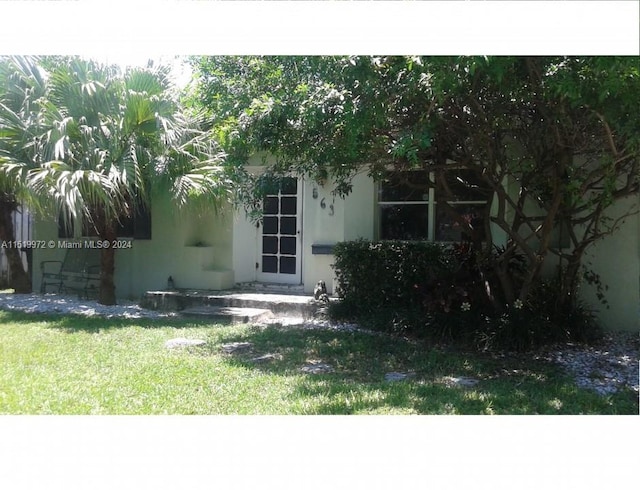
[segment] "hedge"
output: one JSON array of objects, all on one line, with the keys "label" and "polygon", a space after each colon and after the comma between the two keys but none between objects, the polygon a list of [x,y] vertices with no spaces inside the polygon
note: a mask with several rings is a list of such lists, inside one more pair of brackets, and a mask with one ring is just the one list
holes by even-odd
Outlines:
[{"label": "hedge", "polygon": [[439,280],[455,267],[452,255],[447,248],[439,244],[428,242],[414,242],[396,241],[372,242],[365,240],[338,243],[334,249],[335,262],[334,267],[338,284],[337,292],[345,307],[350,309],[354,315],[390,308],[412,309],[421,307],[426,292],[437,285]]},{"label": "hedge", "polygon": [[597,338],[600,332],[593,312],[580,302],[569,309],[558,309],[557,300],[559,288],[553,281],[545,280],[536,286],[527,301],[493,307],[486,299],[485,280],[492,280],[490,269],[481,270],[475,261],[472,249],[462,244],[452,246],[429,242],[415,242],[395,241],[373,242],[359,240],[336,244],[334,268],[338,284],[336,290],[341,301],[331,305],[330,313],[333,317],[353,319],[379,330],[408,332],[440,341],[452,341],[485,349],[527,350],[541,345],[570,340],[584,341]]}]

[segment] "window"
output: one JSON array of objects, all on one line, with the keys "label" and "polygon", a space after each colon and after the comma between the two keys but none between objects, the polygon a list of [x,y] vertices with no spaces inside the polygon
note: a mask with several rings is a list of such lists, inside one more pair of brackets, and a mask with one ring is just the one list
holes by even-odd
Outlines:
[{"label": "window", "polygon": [[388,178],[381,182],[378,193],[379,214],[380,222],[380,239],[426,240],[430,238],[430,217],[431,211],[429,203],[433,200],[432,193],[428,185],[429,173],[421,171],[388,174]]},{"label": "window", "polygon": [[451,170],[445,174],[446,183],[451,193],[445,195],[439,188],[435,189],[428,183],[434,181],[434,174],[424,171],[392,172],[380,183],[378,194],[379,226],[379,238],[385,240],[425,240],[449,242],[457,242],[469,237],[465,229],[456,219],[455,214],[460,216],[482,235],[484,231],[483,217],[490,193],[482,187],[479,181],[471,171]]},{"label": "window", "polygon": [[[117,229],[117,236],[120,238],[151,239],[151,213],[149,207],[137,207],[134,216],[121,219]],[[69,223],[65,224],[61,215],[58,220],[58,238],[72,238],[75,236],[73,223]],[[82,236],[96,236],[95,230],[90,225],[87,221],[83,219]]]}]

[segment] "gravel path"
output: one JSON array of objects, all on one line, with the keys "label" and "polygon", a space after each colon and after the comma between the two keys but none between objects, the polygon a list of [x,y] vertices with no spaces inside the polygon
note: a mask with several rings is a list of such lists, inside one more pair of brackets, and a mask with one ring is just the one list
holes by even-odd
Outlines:
[{"label": "gravel path", "polygon": [[607,333],[604,338],[594,346],[577,345],[569,343],[538,357],[561,364],[575,379],[578,386],[592,389],[603,395],[612,394],[624,387],[629,387],[638,393],[639,389],[640,361],[639,363],[640,337],[637,333],[625,332]]},{"label": "gravel path", "polygon": [[[534,355],[533,359],[549,361],[560,365],[576,380],[576,384],[582,388],[592,389],[602,395],[612,394],[626,387],[639,394],[640,363],[639,359],[640,347],[640,335],[632,332],[616,332],[606,334],[603,339],[595,345],[591,346],[569,343],[562,345],[558,345],[543,353]],[[302,328],[320,328],[341,331],[357,331],[377,335],[384,335],[379,332],[363,329],[356,324],[344,323],[333,323],[326,320],[313,320],[304,322],[298,318],[276,318],[264,323],[279,324],[286,326],[295,325]]]},{"label": "gravel path", "polygon": [[[536,358],[557,363],[564,367],[575,379],[578,386],[591,389],[603,395],[614,393],[624,387],[628,387],[639,393],[639,383],[640,365],[639,361],[640,337],[637,333],[608,333],[597,345],[591,346],[568,344],[556,347],[547,352],[537,355]],[[0,293],[0,309],[11,311],[21,311],[31,313],[43,313],[76,314],[90,316],[133,318],[160,318],[175,317],[177,313],[165,313],[144,309],[132,302],[123,301],[117,306],[104,306],[89,300],[80,300],[76,297],[51,294],[42,295],[38,294],[19,295]],[[324,320],[303,320],[299,318],[275,318],[263,324],[278,324],[284,326],[313,329],[317,328],[341,331],[358,331],[374,334],[378,333],[363,329],[354,324],[334,323]]]},{"label": "gravel path", "polygon": [[89,316],[99,316],[107,318],[164,318],[175,316],[175,313],[163,313],[142,308],[132,301],[120,301],[120,304],[113,306],[105,306],[91,300],[80,300],[75,296],[69,296],[54,294],[34,294],[18,295],[7,293],[0,293],[0,309],[11,311],[19,311],[31,313],[75,314]]}]

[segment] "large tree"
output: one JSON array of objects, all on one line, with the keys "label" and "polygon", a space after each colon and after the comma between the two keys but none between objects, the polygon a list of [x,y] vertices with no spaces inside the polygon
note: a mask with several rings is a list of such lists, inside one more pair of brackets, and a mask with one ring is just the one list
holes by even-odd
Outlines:
[{"label": "large tree", "polygon": [[[365,170],[376,179],[384,179],[390,169],[399,172],[424,168],[436,177],[419,185],[435,187],[444,198],[451,193],[446,175],[454,171],[464,181],[465,170],[491,194],[484,212],[484,230],[478,230],[452,207],[447,211],[466,229],[474,247],[477,263],[493,271],[494,283],[484,290],[495,307],[525,300],[541,278],[544,262],[554,255],[563,262],[561,303],[574,303],[585,249],[600,238],[614,232],[631,209],[613,221],[607,212],[616,201],[639,191],[640,77],[637,58],[589,57],[202,57],[192,59],[199,80],[193,98],[195,104],[211,108],[219,139],[230,154],[229,163],[241,164],[252,152],[267,151],[277,158],[269,170],[276,174],[292,171],[318,179],[332,178],[338,195],[349,193],[352,175]],[[495,248],[492,230],[499,228],[507,237],[506,247]],[[569,238],[570,246],[563,248],[551,238],[559,229]],[[524,274],[512,266],[516,256],[523,256],[526,263]]]},{"label": "large tree", "polygon": [[18,293],[27,293],[31,291],[31,278],[24,268],[19,249],[14,246],[16,238],[13,220],[15,212],[21,209],[23,205],[36,205],[26,181],[26,177],[28,170],[38,165],[33,146],[33,138],[38,133],[40,102],[45,90],[45,80],[36,59],[27,57],[8,57],[0,59],[0,239],[7,245],[4,249],[10,269],[10,286]]},{"label": "large tree", "polygon": [[[41,119],[46,130],[36,139],[42,164],[29,173],[29,185],[49,206],[48,211],[54,216],[60,214],[68,221],[83,220],[91,234],[111,243],[117,239],[118,224],[137,213],[139,209],[150,205],[153,196],[164,191],[180,205],[195,197],[204,197],[214,200],[222,196],[226,188],[216,165],[221,155],[206,133],[200,130],[200,120],[183,114],[177,101],[177,94],[170,82],[168,69],[162,67],[134,68],[122,73],[117,67],[102,65],[93,61],[73,57],[46,61],[50,69]],[[114,281],[115,251],[111,246],[101,250],[99,303],[110,305],[116,302]]]}]

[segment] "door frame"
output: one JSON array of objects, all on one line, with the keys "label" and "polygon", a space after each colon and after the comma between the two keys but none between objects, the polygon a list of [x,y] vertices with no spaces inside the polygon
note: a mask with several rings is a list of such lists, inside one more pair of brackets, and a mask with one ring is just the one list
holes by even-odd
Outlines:
[{"label": "door frame", "polygon": [[256,244],[255,248],[256,258],[256,278],[257,282],[295,285],[299,285],[303,284],[302,270],[303,262],[303,213],[304,191],[304,180],[300,177],[289,176],[297,180],[296,206],[296,272],[293,274],[289,274],[277,272],[275,273],[262,272],[263,221],[259,222],[256,227]]}]

